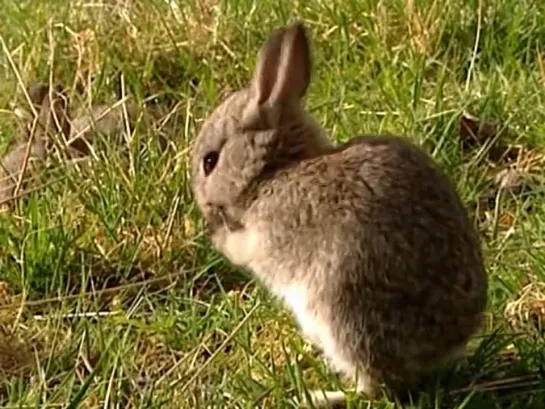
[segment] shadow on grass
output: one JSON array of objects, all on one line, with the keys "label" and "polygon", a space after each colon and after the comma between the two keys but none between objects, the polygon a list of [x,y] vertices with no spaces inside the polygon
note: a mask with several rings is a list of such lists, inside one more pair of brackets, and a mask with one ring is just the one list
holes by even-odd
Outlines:
[{"label": "shadow on grass", "polygon": [[545,355],[543,345],[537,349],[535,343],[529,343],[524,336],[510,334],[504,329],[499,329],[486,336],[473,354],[459,361],[456,365],[429,376],[411,390],[404,393],[386,392],[387,397],[401,408],[450,408],[454,409],[515,408],[542,408],[545,401]]}]

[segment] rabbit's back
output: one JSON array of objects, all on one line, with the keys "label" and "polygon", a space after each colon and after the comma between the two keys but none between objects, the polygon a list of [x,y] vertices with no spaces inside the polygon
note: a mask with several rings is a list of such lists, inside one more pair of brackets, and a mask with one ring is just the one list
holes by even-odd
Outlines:
[{"label": "rabbit's back", "polygon": [[259,231],[260,247],[249,266],[274,290],[291,304],[303,328],[308,317],[318,316],[332,324],[331,333],[350,355],[347,359],[371,362],[381,377],[407,378],[403,371],[410,372],[439,361],[467,339],[475,330],[486,301],[486,278],[478,241],[460,199],[448,180],[425,153],[406,141],[393,137],[363,137],[324,156],[302,162],[269,176],[268,182],[262,182],[258,197],[248,212],[245,224]]}]

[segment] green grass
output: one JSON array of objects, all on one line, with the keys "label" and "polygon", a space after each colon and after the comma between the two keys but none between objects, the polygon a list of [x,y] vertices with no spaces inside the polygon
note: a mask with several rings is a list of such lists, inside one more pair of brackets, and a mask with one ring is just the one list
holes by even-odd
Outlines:
[{"label": "green grass", "polygon": [[[459,133],[460,116],[466,111],[486,121],[498,121],[510,128],[499,137],[533,150],[545,144],[545,3],[527,0],[475,1],[449,0],[309,2],[229,0],[176,0],[177,14],[163,1],[3,0],[0,34],[23,82],[59,80],[70,86],[79,81],[86,90],[85,99],[114,101],[121,87],[142,105],[153,96],[164,109],[165,132],[172,143],[166,152],[158,151],[152,129],[139,125],[129,144],[128,156],[107,143],[100,145],[90,173],[52,163],[45,177],[60,180],[26,196],[0,217],[0,280],[8,284],[13,303],[0,309],[0,328],[14,333],[0,340],[0,406],[4,407],[239,408],[290,408],[306,388],[349,386],[328,370],[317,353],[305,345],[290,314],[246,273],[232,268],[206,241],[188,184],[188,150],[202,120],[225,92],[248,82],[259,46],[272,29],[296,19],[304,19],[313,38],[314,79],[306,102],[334,139],[342,142],[359,133],[400,133],[423,145],[452,177],[480,229],[490,278],[489,320],[475,355],[460,366],[448,369],[412,403],[415,408],[542,408],[545,403],[545,339],[523,315],[529,301],[539,298],[538,288],[519,301],[515,326],[507,324],[505,306],[518,298],[520,288],[545,278],[545,204],[542,184],[523,194],[506,196],[496,204],[496,215],[514,217],[507,227],[480,205],[489,186],[486,175],[495,168],[478,150],[462,151]],[[6,149],[19,128],[10,108],[21,88],[4,50],[0,54],[0,145]],[[395,404],[386,399],[372,404],[362,399],[352,401],[351,408],[391,408]],[[506,365],[496,355],[508,345],[517,358]],[[531,171],[543,182],[542,166]]]}]

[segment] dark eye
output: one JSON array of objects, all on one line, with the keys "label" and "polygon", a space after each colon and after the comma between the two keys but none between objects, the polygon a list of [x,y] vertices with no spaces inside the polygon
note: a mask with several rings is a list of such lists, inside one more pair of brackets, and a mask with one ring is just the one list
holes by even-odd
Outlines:
[{"label": "dark eye", "polygon": [[214,170],[214,169],[217,163],[219,156],[218,152],[216,151],[211,151],[204,156],[203,163],[203,169],[206,177],[207,176]]}]

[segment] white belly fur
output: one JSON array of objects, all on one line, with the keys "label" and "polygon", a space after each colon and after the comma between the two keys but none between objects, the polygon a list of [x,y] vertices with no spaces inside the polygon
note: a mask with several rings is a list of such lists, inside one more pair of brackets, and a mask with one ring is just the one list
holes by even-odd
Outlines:
[{"label": "white belly fur", "polygon": [[[348,373],[352,367],[352,363],[346,362],[342,357],[335,342],[330,326],[325,317],[321,317],[316,309],[311,307],[308,287],[303,283],[290,283],[284,285],[268,282],[269,287],[277,296],[281,298],[294,315],[300,328],[307,339],[321,349],[336,369]],[[257,228],[227,232],[223,237],[217,240],[216,245],[232,263],[250,268],[266,282],[268,277],[267,270],[271,268],[281,268],[278,262],[271,260],[264,260],[263,255],[258,253],[264,246],[264,237]]]},{"label": "white belly fur", "polygon": [[219,237],[215,242],[215,244],[222,253],[234,264],[241,266],[248,266],[255,257],[261,246],[262,241],[261,236],[256,229],[243,229],[231,232],[225,232],[223,238]]},{"label": "white belly fur", "polygon": [[309,297],[307,291],[307,287],[303,284],[294,284],[275,289],[277,293],[284,301],[291,310],[295,317],[303,333],[310,341],[323,350],[324,353],[327,357],[334,353],[335,349],[334,340],[332,336],[330,327],[313,309],[309,308]]}]

